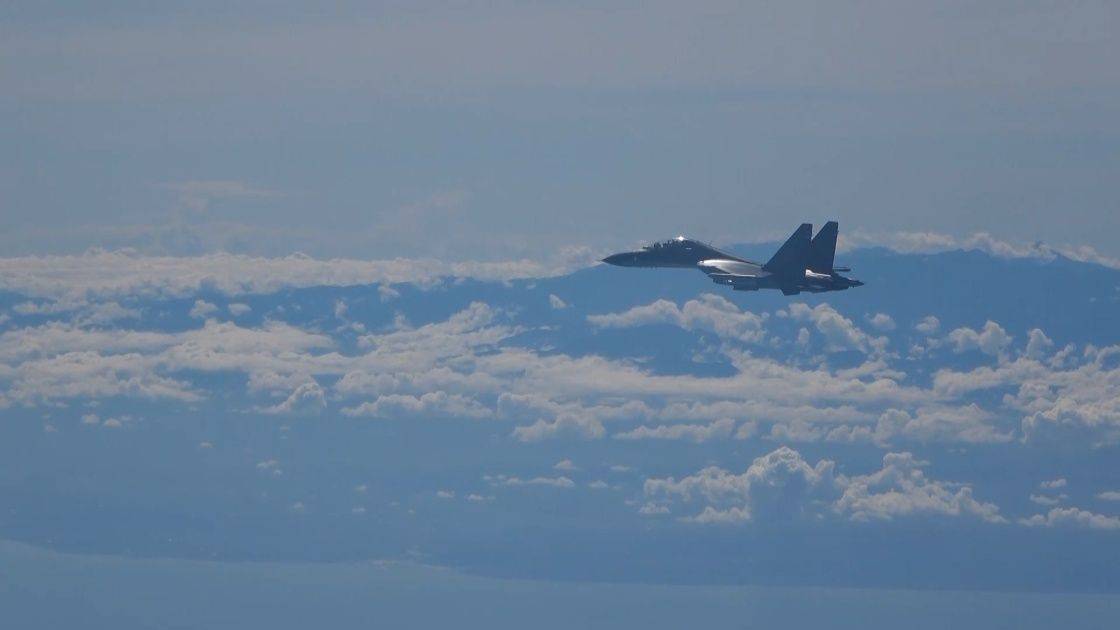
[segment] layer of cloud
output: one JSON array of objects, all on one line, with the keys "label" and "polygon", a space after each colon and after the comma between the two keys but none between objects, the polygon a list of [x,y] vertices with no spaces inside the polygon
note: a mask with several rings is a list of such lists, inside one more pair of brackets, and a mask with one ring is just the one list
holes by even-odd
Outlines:
[{"label": "layer of cloud", "polygon": [[495,281],[556,276],[589,265],[592,259],[590,255],[548,262],[517,260],[497,262],[443,262],[432,259],[357,260],[349,259],[320,260],[297,254],[284,257],[269,258],[221,253],[190,257],[148,256],[128,251],[91,250],[81,255],[53,255],[0,258],[0,289],[32,297],[65,300],[107,299],[117,297],[189,297],[204,291],[214,291],[230,296],[274,293],[283,289],[319,286],[387,285],[402,283],[430,285],[444,278],[467,278]]}]

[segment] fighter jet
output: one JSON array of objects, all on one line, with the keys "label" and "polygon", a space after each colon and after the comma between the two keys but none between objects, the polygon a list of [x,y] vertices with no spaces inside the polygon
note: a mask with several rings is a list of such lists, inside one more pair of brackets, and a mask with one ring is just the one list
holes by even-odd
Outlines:
[{"label": "fighter jet", "polygon": [[834,267],[835,249],[838,232],[838,222],[830,221],[813,237],[812,224],[803,223],[766,263],[760,264],[727,253],[699,241],[681,236],[644,247],[640,250],[615,254],[602,260],[609,264],[628,267],[651,267],[696,268],[702,271],[717,284],[726,285],[741,291],[755,291],[761,289],[780,289],[784,295],[794,295],[804,292],[816,293],[843,290],[864,285],[861,281],[842,276],[839,272],[851,272],[849,267]]}]

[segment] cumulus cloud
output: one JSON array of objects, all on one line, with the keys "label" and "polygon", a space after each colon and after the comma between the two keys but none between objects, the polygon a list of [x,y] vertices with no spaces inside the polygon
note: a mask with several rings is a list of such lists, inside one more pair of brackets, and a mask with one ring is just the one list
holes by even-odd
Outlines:
[{"label": "cumulus cloud", "polygon": [[512,436],[516,439],[523,442],[537,442],[547,439],[565,436],[565,435],[592,439],[602,438],[606,432],[601,422],[594,418],[588,419],[572,416],[562,415],[551,421],[540,419],[529,425],[524,425],[513,428]]},{"label": "cumulus cloud", "polygon": [[1096,497],[1099,499],[1109,501],[1120,501],[1120,491],[1105,491],[1097,494]]},{"label": "cumulus cloud", "polygon": [[703,294],[699,298],[687,301],[681,308],[669,300],[659,300],[647,305],[635,307],[620,313],[590,315],[586,318],[592,325],[602,328],[627,328],[653,324],[670,324],[686,330],[695,330],[713,333],[720,337],[732,338],[748,343],[758,343],[765,337],[764,324],[767,316],[741,310],[726,298],[712,294]]},{"label": "cumulus cloud", "polygon": [[831,492],[834,473],[834,463],[825,459],[812,467],[795,451],[787,447],[783,447],[756,459],[743,474],[735,474],[713,465],[683,478],[649,478],[644,481],[643,492],[646,497],[655,501],[679,500],[687,504],[697,502],[707,504],[700,512],[692,516],[691,520],[704,523],[731,522],[743,522],[764,515],[768,517],[792,516],[810,508],[809,499],[818,494]]},{"label": "cumulus cloud", "polygon": [[856,521],[891,520],[898,518],[922,516],[967,517],[993,523],[1007,522],[994,504],[975,500],[970,486],[931,479],[925,476],[923,469],[926,464],[909,453],[889,453],[884,456],[882,468],[870,474],[850,476],[837,475],[833,461],[823,460],[812,466],[796,451],[787,447],[782,447],[756,459],[743,474],[735,474],[718,467],[708,467],[683,478],[652,478],[645,481],[643,493],[652,504],[667,506],[676,500],[684,504],[701,503],[705,507],[685,519],[697,523],[738,523],[760,519],[820,518],[830,515]]},{"label": "cumulus cloud", "polygon": [[1066,487],[1068,483],[1065,478],[1055,478],[1057,479],[1046,481],[1040,482],[1039,487],[1043,489],[1057,489]]},{"label": "cumulus cloud", "polygon": [[868,475],[839,478],[839,484],[843,489],[843,494],[833,505],[834,510],[858,521],[885,520],[914,515],[969,516],[988,522],[1001,523],[1007,521],[999,513],[998,507],[991,503],[977,501],[973,496],[971,486],[933,480],[926,477],[922,468],[928,464],[918,460],[910,453],[888,453],[884,456],[882,469]]},{"label": "cumulus cloud", "polygon": [[402,416],[446,417],[455,418],[487,418],[493,415],[493,411],[472,398],[456,394],[451,394],[441,391],[434,391],[417,396],[396,394],[380,395],[376,400],[363,403],[355,407],[347,407],[342,409],[343,414],[354,417],[363,416],[382,418],[392,418]]},{"label": "cumulus cloud", "polygon": [[312,380],[301,384],[282,402],[270,407],[260,409],[263,413],[274,414],[311,415],[320,413],[327,405],[325,392],[316,381]]},{"label": "cumulus cloud", "polygon": [[204,319],[212,315],[218,311],[218,307],[211,303],[201,299],[196,300],[189,312],[190,317],[198,319]]},{"label": "cumulus cloud", "polygon": [[735,428],[735,421],[726,418],[718,420],[706,425],[685,424],[667,425],[660,425],[655,427],[641,426],[629,431],[613,434],[614,439],[629,440],[658,439],[665,440],[686,440],[697,443],[730,437]]},{"label": "cumulus cloud", "polygon": [[1031,359],[1042,360],[1050,353],[1054,346],[1053,342],[1041,329],[1035,328],[1029,332],[1029,339],[1025,351],[1025,355]]},{"label": "cumulus cloud", "polygon": [[242,303],[231,303],[227,305],[227,309],[233,317],[239,317],[247,314],[253,310],[249,305]]},{"label": "cumulus cloud", "polygon": [[1109,443],[1120,440],[1120,369],[1114,365],[1113,357],[1120,357],[1120,347],[1099,348],[1088,348],[1080,362],[1068,352],[1059,361],[1056,355],[1046,363],[1023,355],[1014,360],[1005,361],[996,367],[985,366],[966,371],[940,370],[934,375],[933,388],[941,395],[958,397],[991,390],[1003,390],[1002,406],[1020,414],[1023,439],[1042,439],[1071,432],[1092,436],[1094,440]]},{"label": "cumulus cloud", "polygon": [[960,406],[918,407],[911,412],[899,409],[889,409],[880,415],[874,427],[867,428],[865,433],[861,433],[862,427],[842,427],[829,433],[828,439],[836,441],[859,441],[864,437],[875,443],[884,446],[901,441],[936,442],[996,443],[1011,441],[1015,437],[1010,430],[1000,430],[993,423],[995,417],[975,404]]},{"label": "cumulus cloud", "polygon": [[890,315],[881,312],[867,317],[868,321],[871,325],[873,327],[880,331],[887,332],[894,330],[896,328],[896,324],[894,320]]},{"label": "cumulus cloud", "polygon": [[873,337],[864,332],[849,319],[841,314],[828,304],[820,304],[814,307],[799,302],[791,304],[788,308],[789,316],[796,320],[812,322],[818,331],[826,340],[826,350],[833,352],[852,350],[864,353],[884,351],[888,342],[885,337]]},{"label": "cumulus cloud", "polygon": [[933,335],[937,333],[940,328],[940,321],[935,315],[928,315],[915,324],[914,329],[918,332],[924,335]]},{"label": "cumulus cloud", "polygon": [[985,354],[995,357],[1004,357],[1007,347],[1012,343],[1012,338],[998,323],[988,320],[981,331],[977,331],[967,327],[958,328],[949,333],[948,339],[953,346],[954,352],[960,353],[968,351],[978,350]]},{"label": "cumulus cloud", "polygon": [[561,298],[554,294],[549,294],[549,303],[551,307],[558,310],[567,308],[569,305]]},{"label": "cumulus cloud", "polygon": [[1120,517],[1110,516],[1095,513],[1075,507],[1063,508],[1057,507],[1044,514],[1037,514],[1028,518],[1020,519],[1021,524],[1031,527],[1066,527],[1085,528],[1101,530],[1120,530]]}]

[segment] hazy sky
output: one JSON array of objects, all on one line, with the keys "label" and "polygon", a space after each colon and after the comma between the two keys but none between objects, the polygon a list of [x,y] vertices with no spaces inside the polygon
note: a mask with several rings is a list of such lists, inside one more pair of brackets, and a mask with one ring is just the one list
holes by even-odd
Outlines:
[{"label": "hazy sky", "polygon": [[11,254],[79,251],[95,246],[180,254],[215,251],[375,258],[406,255],[481,260],[531,255],[569,245],[611,247],[683,232],[719,241],[780,237],[802,220],[839,219],[846,228],[870,231],[990,232],[1004,238],[1090,245],[1119,255],[1120,93],[1120,8],[1109,2],[612,3],[608,9],[588,3],[335,3],[324,9],[279,2],[97,3],[6,2],[0,12],[0,246]]}]

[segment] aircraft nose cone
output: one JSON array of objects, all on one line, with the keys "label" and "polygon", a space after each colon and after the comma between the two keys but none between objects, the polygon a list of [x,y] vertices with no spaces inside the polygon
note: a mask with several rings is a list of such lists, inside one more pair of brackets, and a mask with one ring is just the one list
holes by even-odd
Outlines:
[{"label": "aircraft nose cone", "polygon": [[615,254],[602,259],[602,262],[613,265],[622,266],[632,266],[636,260],[635,254],[631,252],[627,252],[623,253]]}]

